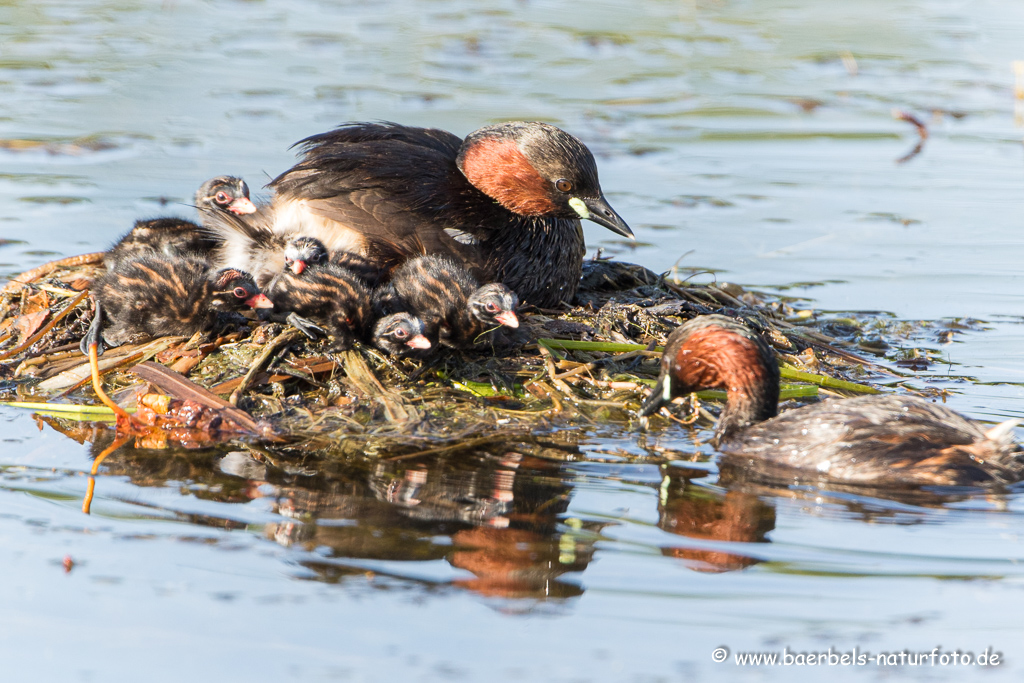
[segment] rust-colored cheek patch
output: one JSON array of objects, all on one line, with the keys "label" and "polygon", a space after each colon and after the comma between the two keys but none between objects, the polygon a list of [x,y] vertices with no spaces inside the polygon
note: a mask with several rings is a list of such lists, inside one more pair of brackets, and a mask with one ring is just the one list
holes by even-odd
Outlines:
[{"label": "rust-colored cheek patch", "polygon": [[763,361],[754,342],[740,335],[716,326],[711,326],[696,331],[688,337],[679,350],[672,368],[675,379],[682,383],[686,391],[715,388],[730,390],[739,390],[756,387],[764,381]]},{"label": "rust-colored cheek patch", "polygon": [[549,196],[550,183],[539,174],[511,140],[482,139],[471,146],[463,155],[462,170],[469,181],[478,189],[494,199],[509,210],[522,215],[535,216],[553,213],[556,208]]}]

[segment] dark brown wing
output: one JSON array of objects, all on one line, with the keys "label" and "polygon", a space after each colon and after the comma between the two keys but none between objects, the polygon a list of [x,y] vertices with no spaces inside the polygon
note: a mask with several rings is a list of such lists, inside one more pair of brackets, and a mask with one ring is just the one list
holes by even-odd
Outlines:
[{"label": "dark brown wing", "polygon": [[462,193],[475,192],[454,163],[462,140],[444,131],[383,123],[379,124],[351,124],[297,143],[304,151],[300,162],[270,183],[276,194],[273,205],[275,232],[298,230],[320,238],[331,251],[356,251],[381,263],[386,269],[419,254],[443,253],[474,265],[482,263],[472,239],[452,223],[451,208]]}]

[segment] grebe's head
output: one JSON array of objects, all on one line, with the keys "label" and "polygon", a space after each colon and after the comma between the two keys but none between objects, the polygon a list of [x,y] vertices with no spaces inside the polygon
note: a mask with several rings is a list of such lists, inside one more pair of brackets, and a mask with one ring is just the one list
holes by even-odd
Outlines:
[{"label": "grebe's head", "polygon": [[590,151],[579,139],[547,123],[514,121],[486,127],[473,132],[464,140],[457,159],[458,166],[470,183],[510,211],[524,216],[554,216],[562,218],[589,219],[625,237],[633,238],[633,232],[605,199],[599,183],[596,163]]},{"label": "grebe's head", "polygon": [[308,266],[320,263],[327,260],[328,254],[326,248],[322,242],[314,237],[301,236],[288,241],[284,253],[285,266],[295,275],[300,275]]},{"label": "grebe's head", "polygon": [[472,293],[467,303],[472,315],[490,328],[501,326],[516,328],[520,325],[515,311],[519,303],[517,295],[508,287],[499,283],[491,283],[481,287]]},{"label": "grebe's head", "polygon": [[211,305],[215,308],[222,310],[240,310],[246,307],[256,309],[273,308],[273,304],[257,287],[252,276],[247,272],[231,268],[219,270],[213,277],[214,289],[213,298]]},{"label": "grebe's head", "polygon": [[242,179],[232,176],[219,176],[205,182],[197,191],[195,197],[195,206],[201,210],[219,210],[228,211],[236,215],[253,214],[257,209],[250,199],[248,186]]},{"label": "grebe's head", "polygon": [[392,355],[407,355],[424,352],[432,348],[430,340],[424,335],[424,325],[420,319],[408,313],[401,312],[382,317],[377,323],[374,330],[373,339],[374,346]]},{"label": "grebe's head", "polygon": [[676,397],[702,389],[724,389],[728,394],[727,405],[719,421],[718,433],[721,437],[728,432],[776,416],[779,395],[779,372],[774,353],[767,343],[747,326],[733,319],[719,315],[706,315],[687,321],[671,333],[666,344],[658,383],[643,404],[640,415],[649,416]]}]

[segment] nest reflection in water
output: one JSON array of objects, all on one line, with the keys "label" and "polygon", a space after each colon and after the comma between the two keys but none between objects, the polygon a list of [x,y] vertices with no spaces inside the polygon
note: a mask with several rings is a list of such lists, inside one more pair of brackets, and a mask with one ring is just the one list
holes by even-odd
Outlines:
[{"label": "nest reflection in water", "polygon": [[[837,490],[778,487],[747,479],[724,463],[717,477],[707,455],[648,448],[630,458],[598,463],[590,447],[595,435],[588,430],[564,430],[541,437],[512,438],[411,458],[385,451],[372,456],[353,456],[331,449],[297,451],[289,446],[151,450],[123,444],[104,459],[105,476],[127,477],[137,489],[177,487],[186,495],[212,503],[202,514],[181,511],[164,501],[154,514],[190,525],[253,533],[287,549],[298,577],[376,590],[412,585],[426,591],[466,590],[487,598],[517,601],[524,610],[540,601],[557,603],[580,596],[585,590],[584,578],[598,550],[654,553],[677,559],[694,572],[715,573],[743,570],[763,562],[786,571],[770,547],[779,501],[788,498],[844,509],[847,517],[873,523],[915,524],[926,520],[927,508],[943,506],[967,496],[914,490],[898,491],[853,487]],[[597,478],[602,489],[617,484],[634,491],[647,490],[652,510],[623,510],[620,518],[599,510],[585,513],[571,503]],[[96,513],[123,515],[126,504],[145,512],[149,496],[136,490],[121,499],[104,490],[101,477]],[[629,527],[657,507],[656,525],[666,533],[657,540],[622,544],[620,527]],[[239,508],[255,501],[277,519],[257,524],[242,522]],[[89,435],[93,456],[107,450],[113,436],[111,430],[96,428]],[[68,429],[72,425],[48,417],[52,427]]]},{"label": "nest reflection in water", "polygon": [[[819,316],[795,308],[796,300],[747,292],[735,286],[686,284],[630,264],[591,260],[572,309],[522,311],[523,346],[505,354],[454,352],[428,361],[394,360],[362,347],[342,352],[304,341],[281,326],[235,319],[210,337],[167,338],[108,351],[103,360],[107,384],[121,403],[151,410],[163,400],[187,402],[172,386],[194,385],[233,402],[266,429],[261,433],[210,428],[220,409],[203,403],[190,413],[182,404],[161,414],[165,422],[115,443],[115,432],[89,412],[70,420],[68,410],[93,400],[77,345],[92,315],[84,292],[99,269],[88,261],[58,265],[22,286],[7,285],[0,300],[0,385],[6,400],[50,402],[37,418],[91,448],[99,473],[128,476],[136,487],[161,487],[176,481],[192,495],[230,506],[268,497],[280,520],[261,527],[263,536],[293,550],[312,576],[329,582],[371,577],[377,586],[388,577],[431,584],[402,571],[409,563],[443,561],[461,572],[445,584],[502,598],[569,598],[583,591],[576,574],[585,571],[610,520],[577,518],[568,511],[576,485],[571,463],[632,462],[659,469],[658,527],[671,534],[657,552],[679,558],[695,571],[718,572],[742,569],[764,560],[776,518],[771,495],[800,495],[746,481],[725,469],[717,482],[706,452],[665,449],[658,441],[678,446],[700,442],[714,418],[714,391],[694,403],[690,427],[657,418],[647,436],[639,436],[635,410],[658,374],[661,343],[681,321],[710,312],[739,316],[770,339],[784,366],[784,395],[794,399],[875,391],[854,381],[894,375],[852,353],[884,348],[873,320]],[[232,518],[175,513],[191,524],[233,528],[243,526]],[[180,375],[184,384],[164,385],[165,375],[143,372],[142,361]],[[596,438],[633,446],[601,455],[591,447]],[[942,504],[945,499],[926,494],[910,504]],[[195,412],[206,423],[174,423]],[[678,460],[704,463],[703,470],[677,466]],[[106,506],[101,479],[97,507]]]}]

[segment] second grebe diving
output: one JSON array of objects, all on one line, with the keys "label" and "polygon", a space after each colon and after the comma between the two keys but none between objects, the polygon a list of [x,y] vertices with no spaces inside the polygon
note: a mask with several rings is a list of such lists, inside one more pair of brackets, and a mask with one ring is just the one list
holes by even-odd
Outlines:
[{"label": "second grebe diving", "polygon": [[700,389],[725,389],[728,395],[715,432],[721,452],[744,460],[745,467],[772,475],[812,476],[833,481],[870,485],[975,485],[1012,483],[1024,479],[1024,453],[1012,438],[1013,421],[989,428],[942,405],[907,395],[880,395],[827,401],[790,410],[778,416],[779,370],[773,351],[759,335],[737,321],[720,315],[705,315],[686,322],[671,333],[666,344],[658,383],[643,405],[641,415],[651,415],[673,398]]}]

